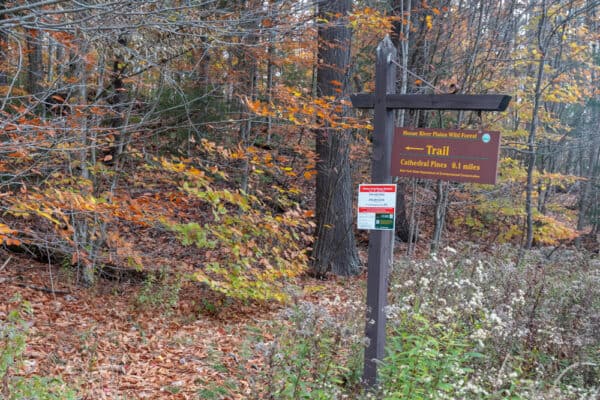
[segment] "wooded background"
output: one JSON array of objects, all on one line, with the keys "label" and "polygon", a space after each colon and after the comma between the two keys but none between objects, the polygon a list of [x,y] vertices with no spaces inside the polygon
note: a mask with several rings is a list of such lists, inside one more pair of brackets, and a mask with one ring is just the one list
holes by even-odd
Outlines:
[{"label": "wooded background", "polygon": [[370,113],[353,110],[348,100],[349,93],[373,90],[375,46],[388,33],[398,50],[398,93],[501,93],[514,97],[507,112],[488,115],[466,112],[397,112],[397,126],[491,129],[503,132],[499,184],[491,186],[399,179],[397,234],[412,255],[417,239],[435,251],[441,245],[467,239],[485,244],[510,242],[525,248],[573,243],[597,248],[600,225],[600,96],[599,1],[595,0],[267,1],[202,1],[88,2],[50,1],[3,1],[0,6],[0,244],[40,259],[77,267],[80,282],[91,285],[99,273],[111,275],[123,269],[150,269],[165,265],[194,272],[199,280],[228,295],[261,299],[282,297],[278,281],[302,273],[309,265],[315,275],[359,273],[359,265],[352,205],[358,183],[367,182],[370,156]]}]

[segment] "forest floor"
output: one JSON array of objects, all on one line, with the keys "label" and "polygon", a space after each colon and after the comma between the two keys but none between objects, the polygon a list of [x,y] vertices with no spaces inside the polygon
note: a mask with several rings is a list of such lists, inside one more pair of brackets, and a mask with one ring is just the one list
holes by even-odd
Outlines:
[{"label": "forest floor", "polygon": [[[72,271],[46,265],[0,250],[0,287],[0,317],[5,318],[16,295],[31,304],[33,312],[23,364],[19,373],[25,376],[59,376],[85,399],[165,399],[252,398],[255,391],[249,371],[262,371],[263,356],[252,348],[256,341],[273,339],[263,322],[275,319],[284,306],[273,305],[219,304],[221,300],[190,281],[179,287],[172,287],[173,293],[159,293],[161,289],[157,286],[147,291],[144,282],[102,282],[88,289],[70,284]],[[309,301],[334,313],[342,313],[344,308],[364,298],[364,276],[317,281],[306,276],[297,280],[298,301]],[[176,296],[174,308],[164,306],[165,296]]]},{"label": "forest floor", "polygon": [[[17,373],[23,376],[59,376],[84,399],[230,399],[261,398],[255,385],[265,381],[266,361],[257,345],[274,340],[271,325],[291,323],[280,317],[287,305],[248,303],[226,299],[190,278],[205,254],[195,246],[183,246],[171,232],[127,220],[114,227],[120,236],[114,247],[115,265],[127,265],[122,261],[132,254],[139,256],[145,272],[154,271],[146,276],[134,269],[112,275],[108,273],[90,288],[81,287],[75,267],[44,264],[0,248],[0,320],[5,320],[17,296],[31,305],[33,314],[25,319],[30,322],[23,362]],[[147,176],[144,182],[152,182],[152,188],[135,186],[135,181],[128,182],[129,200],[116,203],[128,205],[127,213],[143,220],[142,209],[181,222],[201,220],[211,212],[201,200],[182,191],[175,180],[160,172],[153,172],[157,176]],[[366,273],[359,276],[318,281],[307,276],[301,276],[291,283],[294,293],[292,303],[308,302],[332,315],[352,315],[357,324],[361,323],[364,313]],[[360,254],[364,265],[366,260],[365,247],[368,240],[365,231],[357,236],[361,249]],[[415,249],[417,258],[428,254],[427,240],[422,240]],[[448,227],[449,234],[458,242],[464,232]],[[298,193],[311,193],[300,178]],[[406,244],[395,247],[397,258],[406,251]],[[431,237],[429,227],[425,224],[421,230],[422,237]],[[161,268],[170,271],[161,276]],[[27,219],[23,224],[36,225]]]}]

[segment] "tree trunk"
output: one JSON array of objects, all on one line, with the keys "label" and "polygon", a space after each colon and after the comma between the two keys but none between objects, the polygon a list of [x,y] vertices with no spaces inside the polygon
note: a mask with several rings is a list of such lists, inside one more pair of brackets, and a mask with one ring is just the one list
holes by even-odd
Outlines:
[{"label": "tree trunk", "polygon": [[540,59],[538,60],[536,84],[535,88],[532,115],[529,129],[528,142],[528,155],[526,193],[525,205],[526,217],[526,237],[524,245],[524,249],[531,249],[533,242],[533,201],[532,197],[534,189],[533,176],[536,160],[536,148],[535,144],[536,138],[536,131],[539,120],[538,114],[541,101],[542,87],[546,57],[546,49],[542,41],[542,37],[546,21],[546,9],[544,0],[542,12],[538,25],[538,49],[540,52]]},{"label": "tree trunk", "polygon": [[[115,171],[119,171],[123,162],[122,157],[128,141],[128,136],[125,121],[125,114],[127,106],[127,102],[128,96],[126,91],[126,87],[124,82],[125,72],[128,66],[123,55],[118,52],[112,62],[111,82],[110,93],[107,101],[111,106],[112,110],[111,126],[118,135],[110,149],[110,153]],[[127,46],[127,38],[124,34],[117,39],[117,43],[123,46]]]},{"label": "tree trunk", "polygon": [[[7,34],[4,30],[0,30],[0,85],[8,85],[8,76],[7,72],[8,62],[8,52],[7,54],[8,46],[8,38]],[[7,9],[4,1],[0,3],[0,10]],[[7,14],[0,14],[0,21],[7,18]]]},{"label": "tree trunk", "polygon": [[27,45],[28,59],[27,82],[27,89],[31,95],[38,95],[42,90],[41,82],[43,81],[42,47],[41,46],[40,37],[41,33],[36,30],[29,30],[26,39]]},{"label": "tree trunk", "polygon": [[[394,23],[392,38],[399,54],[401,54],[401,83],[400,94],[406,94],[408,86],[408,73],[409,45],[412,8],[412,0],[393,0],[392,5],[394,15],[401,17],[400,20]],[[407,218],[405,194],[406,190],[406,182],[398,182],[397,187],[396,214],[395,233],[398,238],[404,242],[409,242],[411,239],[410,235],[411,231],[409,222]],[[397,125],[401,127],[405,126],[405,122],[406,110],[399,110],[398,115],[398,121]]]},{"label": "tree trunk", "polygon": [[[320,120],[322,126],[316,133],[317,171],[316,206],[317,229],[316,240],[313,251],[313,270],[316,276],[322,277],[329,271],[339,275],[352,275],[359,273],[359,262],[353,230],[353,214],[352,209],[353,195],[349,154],[352,135],[346,131],[332,129],[328,121]],[[351,34],[346,19],[352,2],[348,0],[339,1],[329,0],[320,3],[318,21],[330,21],[318,27],[318,56],[317,89],[319,97],[331,96],[338,99],[348,87],[347,71],[349,64]],[[342,94],[338,84],[342,83]]]},{"label": "tree trunk", "polygon": [[442,181],[438,179],[436,187],[436,200],[434,220],[434,229],[433,236],[431,244],[431,252],[433,253],[437,252],[441,239],[444,226],[445,219],[448,200],[448,192],[449,186]]},{"label": "tree trunk", "polygon": [[411,238],[411,228],[407,216],[405,195],[406,191],[406,182],[404,181],[397,182],[396,214],[395,233],[397,238],[407,243],[412,240],[414,241],[415,237]]},{"label": "tree trunk", "polygon": [[[598,190],[598,169],[600,157],[600,140],[594,138],[594,127],[600,122],[600,118],[592,116],[588,126],[584,129],[588,130],[588,134],[581,138],[586,147],[580,144],[580,170],[579,175],[586,179],[581,182],[581,187],[578,208],[577,230],[581,231],[590,223],[593,225],[592,232],[595,230],[594,227],[599,222],[593,218],[598,215],[597,188]],[[576,246],[581,244],[580,238],[576,239]],[[599,114],[600,106],[595,111],[595,115]]]}]

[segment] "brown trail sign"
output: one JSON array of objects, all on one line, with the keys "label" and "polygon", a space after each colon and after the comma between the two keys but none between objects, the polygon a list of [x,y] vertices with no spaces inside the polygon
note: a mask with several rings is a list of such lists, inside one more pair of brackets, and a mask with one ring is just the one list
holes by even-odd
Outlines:
[{"label": "brown trail sign", "polygon": [[[396,51],[389,37],[387,36],[377,47],[377,55],[374,94],[356,94],[350,97],[355,108],[374,108],[374,124],[371,179],[373,184],[391,184],[391,168],[397,168],[397,164],[392,165],[392,148],[394,128],[394,109],[504,111],[509,104],[510,96],[502,95],[395,95],[396,79],[396,69],[395,65]],[[367,387],[374,387],[377,382],[377,365],[384,358],[385,340],[385,309],[387,302],[387,280],[389,268],[392,258],[393,230],[371,230],[369,235],[366,322],[365,332],[368,344],[365,350],[363,381]],[[424,150],[404,149],[413,152],[430,152],[429,157],[448,157],[457,151],[458,147],[452,143],[431,142],[415,142],[404,147],[424,148]],[[497,139],[499,144],[499,138],[488,132],[490,136],[490,144]],[[421,176],[440,180],[442,175]],[[394,160],[403,155],[395,154]],[[478,180],[484,175],[480,172]],[[478,164],[481,170],[484,164]],[[422,163],[428,161],[423,157]],[[489,154],[490,162],[493,156]],[[406,160],[411,159],[405,155]],[[494,168],[494,181],[496,172]]]},{"label": "brown trail sign", "polygon": [[432,179],[438,179],[461,182],[469,182],[489,184],[495,184],[496,180],[500,141],[500,132],[450,129],[396,128],[392,150],[391,175]]}]

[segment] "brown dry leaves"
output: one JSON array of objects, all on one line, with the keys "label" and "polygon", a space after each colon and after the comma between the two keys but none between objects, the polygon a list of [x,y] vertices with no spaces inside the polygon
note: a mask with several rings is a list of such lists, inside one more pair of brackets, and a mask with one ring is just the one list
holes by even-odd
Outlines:
[{"label": "brown dry leaves", "polygon": [[[52,281],[47,265],[36,263],[13,255],[5,268],[0,273],[0,316],[4,317],[8,309],[9,300],[17,293],[32,304],[34,316],[20,373],[28,375],[59,375],[85,399],[202,399],[202,390],[221,387],[232,387],[226,398],[249,398],[254,391],[252,373],[259,373],[264,363],[259,353],[248,355],[248,330],[251,326],[254,336],[263,322],[276,316],[276,309],[234,303],[216,317],[199,314],[197,310],[203,299],[215,302],[210,295],[193,283],[183,287],[177,309],[169,317],[157,310],[142,310],[135,308],[135,298],[139,286],[103,281],[90,290],[67,285],[68,278],[64,270],[52,269]],[[309,278],[297,283],[303,287],[303,300],[321,304],[334,313],[342,312],[339,308],[361,297],[360,278],[346,280],[317,282]],[[36,287],[50,287],[53,281],[56,290],[71,292],[65,296],[15,285],[21,282]],[[10,256],[0,249],[0,265]],[[271,340],[270,332],[262,332],[263,340]]]}]

